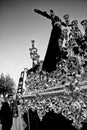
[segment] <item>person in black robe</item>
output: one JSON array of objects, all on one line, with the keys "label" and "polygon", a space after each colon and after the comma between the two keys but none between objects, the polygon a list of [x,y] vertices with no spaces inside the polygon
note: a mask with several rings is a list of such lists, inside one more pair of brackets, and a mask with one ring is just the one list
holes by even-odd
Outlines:
[{"label": "person in black robe", "polygon": [[50,73],[51,72],[55,70],[56,69],[56,65],[60,60],[62,56],[62,53],[60,49],[58,40],[60,39],[62,35],[62,31],[61,26],[65,26],[66,28],[66,24],[63,22],[62,21],[59,17],[54,14],[53,10],[50,10],[50,15],[47,14],[47,12],[38,10],[39,9],[35,9],[34,11],[39,14],[51,20],[52,22],[52,29],[50,38],[46,53],[43,64],[42,69],[43,70]]},{"label": "person in black robe", "polygon": [[[24,129],[27,130],[51,130],[49,129],[54,130],[77,130],[77,128],[74,128],[76,127],[72,125],[72,121],[69,120],[60,113],[59,114],[55,113],[53,112],[55,111],[51,111],[47,113],[46,114],[43,118],[41,122],[38,116],[36,111],[34,112],[31,110],[29,110],[29,116],[28,113],[24,113],[23,118],[27,125],[28,126]],[[81,130],[86,130],[87,126],[87,123],[82,123],[83,127],[82,126]]]},{"label": "person in black robe", "polygon": [[13,120],[12,113],[11,109],[8,103],[9,102],[3,102],[0,112],[0,117],[2,126],[2,130],[11,130]]},{"label": "person in black robe", "polygon": [[30,109],[29,111],[24,113],[23,118],[25,122],[27,124],[27,128],[26,126],[25,130],[42,130],[42,123],[39,118],[36,111],[34,112]]}]

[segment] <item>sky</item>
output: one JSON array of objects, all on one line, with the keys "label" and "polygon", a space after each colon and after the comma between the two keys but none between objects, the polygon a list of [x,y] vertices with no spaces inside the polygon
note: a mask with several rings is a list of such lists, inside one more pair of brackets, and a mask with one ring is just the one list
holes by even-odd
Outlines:
[{"label": "sky", "polygon": [[[86,0],[39,0],[0,0],[0,75],[3,71],[4,74],[10,74],[10,75],[14,80],[16,83],[17,85],[20,75],[21,71],[23,71],[25,67],[26,68],[30,69],[32,66],[32,61],[30,57],[29,50],[30,47],[31,49],[31,40],[35,40],[35,46],[38,50],[38,54],[40,55],[40,60],[44,60],[44,58],[48,44],[52,27],[51,25],[51,21],[35,13],[34,10],[35,8],[40,9],[40,10],[49,12],[50,9],[53,9],[56,15],[58,15],[63,21],[63,17],[65,14],[69,14],[70,16],[70,21],[77,19],[79,23],[80,23],[83,19],[87,19],[87,4]],[[80,28],[82,29],[81,25],[79,24]]]}]

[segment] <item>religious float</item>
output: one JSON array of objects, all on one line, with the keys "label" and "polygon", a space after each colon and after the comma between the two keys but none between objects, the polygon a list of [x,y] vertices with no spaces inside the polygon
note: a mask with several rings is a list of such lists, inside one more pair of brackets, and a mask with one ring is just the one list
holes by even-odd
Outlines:
[{"label": "religious float", "polygon": [[[61,36],[59,37],[55,36],[57,37],[58,52],[58,56],[53,54],[56,50],[49,50],[50,47],[48,46],[47,52],[49,51],[51,55],[54,55],[54,57],[51,57],[51,61],[47,62],[46,61],[46,60],[42,61],[41,62],[40,57],[37,52],[38,52],[37,48],[35,48],[35,42],[36,41],[32,40],[32,46],[29,50],[30,52],[30,56],[32,60],[32,68],[29,69],[25,68],[24,69],[21,73],[21,75],[19,79],[17,94],[21,107],[21,112],[23,113],[29,110],[30,109],[33,111],[37,111],[37,115],[39,116],[40,121],[42,121],[45,114],[49,112],[50,111],[54,111],[54,113],[60,114],[65,117],[69,120],[72,121],[72,126],[76,128],[77,129],[81,129],[83,126],[83,122],[87,122],[87,20],[82,20],[81,23],[84,29],[84,33],[81,32],[78,26],[78,20],[73,20],[70,24],[69,15],[67,14],[62,18],[64,18],[66,26],[65,27],[61,29]],[[59,28],[61,26],[58,22],[62,23],[58,16],[56,21],[56,19],[54,15],[52,9],[51,11],[51,15],[52,17],[45,12],[35,9],[34,11],[39,14],[44,16],[50,19],[54,18],[52,22],[53,26],[53,30],[54,28],[57,23]],[[53,66],[54,62],[55,62],[54,69],[49,70],[45,67],[49,66]],[[49,44],[53,44],[52,46],[56,46],[54,45],[56,44],[52,43],[52,38],[53,34],[51,32],[51,36]],[[45,60],[47,55],[48,60],[50,60],[50,58],[46,52]],[[55,57],[56,61],[56,63],[54,60]],[[60,58],[60,54],[62,55]]]}]

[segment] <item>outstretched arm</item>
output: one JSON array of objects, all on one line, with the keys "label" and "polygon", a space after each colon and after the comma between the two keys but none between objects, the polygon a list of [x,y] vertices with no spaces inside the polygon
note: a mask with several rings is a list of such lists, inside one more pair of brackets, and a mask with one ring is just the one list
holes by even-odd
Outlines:
[{"label": "outstretched arm", "polygon": [[[52,16],[48,14],[47,13],[46,11],[42,11],[38,9],[34,9],[34,13],[35,12],[49,19],[53,20]],[[67,25],[63,22],[61,22],[62,25],[66,27]],[[60,19],[59,16],[58,18]]]},{"label": "outstretched arm", "polygon": [[51,19],[51,16],[47,14],[47,12],[46,11],[42,11],[38,9],[34,9],[34,13],[35,12],[49,19]]}]

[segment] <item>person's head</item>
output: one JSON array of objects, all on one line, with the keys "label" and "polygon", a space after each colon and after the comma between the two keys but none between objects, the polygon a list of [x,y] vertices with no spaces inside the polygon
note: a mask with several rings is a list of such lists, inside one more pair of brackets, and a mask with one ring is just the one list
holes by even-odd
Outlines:
[{"label": "person's head", "polygon": [[8,98],[8,100],[10,103],[13,102],[14,99],[12,94],[9,94],[7,98]]},{"label": "person's head", "polygon": [[53,15],[55,15],[53,10],[51,8],[50,12],[50,16],[53,17],[55,16]]}]

